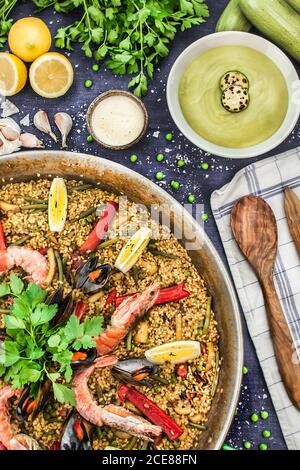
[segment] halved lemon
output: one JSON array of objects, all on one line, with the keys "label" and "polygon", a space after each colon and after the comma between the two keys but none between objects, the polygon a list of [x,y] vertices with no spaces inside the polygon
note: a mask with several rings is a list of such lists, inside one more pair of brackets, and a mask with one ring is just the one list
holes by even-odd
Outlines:
[{"label": "halved lemon", "polygon": [[50,230],[54,232],[61,232],[64,226],[66,220],[67,214],[67,208],[68,202],[67,193],[67,189],[63,178],[57,178],[59,177],[53,179],[51,186],[49,195],[48,210],[48,218]]},{"label": "halved lemon", "polygon": [[54,52],[49,52],[41,56],[33,62],[30,68],[29,75],[31,85],[34,91],[41,96],[47,98],[56,98],[65,95],[73,83],[74,77],[74,71],[71,62],[62,54]]},{"label": "halved lemon", "polygon": [[16,94],[23,89],[26,83],[27,77],[27,70],[25,64],[17,57],[12,54],[8,53],[0,52],[0,94],[4,96],[11,96]]},{"label": "halved lemon", "polygon": [[182,341],[177,341],[163,344],[155,347],[145,352],[146,358],[151,362],[155,364],[163,364],[169,362],[172,364],[176,364],[185,363],[186,361],[195,359],[201,355],[200,346],[200,342],[196,341],[188,340],[184,340]]},{"label": "halved lemon", "polygon": [[146,248],[151,238],[152,232],[148,227],[141,227],[130,239],[124,246],[119,254],[115,263],[115,267],[124,273],[127,273],[133,266],[135,264]]}]

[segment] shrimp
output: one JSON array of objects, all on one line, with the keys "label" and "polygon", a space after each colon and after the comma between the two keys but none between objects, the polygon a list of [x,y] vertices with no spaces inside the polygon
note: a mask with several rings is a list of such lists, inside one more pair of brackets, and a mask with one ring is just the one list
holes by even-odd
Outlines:
[{"label": "shrimp", "polygon": [[113,428],[127,432],[145,440],[151,441],[156,437],[160,436],[162,431],[160,427],[151,424],[145,419],[130,412],[122,407],[110,404],[103,407],[96,404],[91,395],[88,386],[88,381],[90,376],[96,368],[114,365],[119,361],[116,357],[112,355],[98,358],[92,366],[84,370],[77,373],[73,379],[72,383],[76,400],[76,409],[83,418],[97,426],[101,426],[105,425]]},{"label": "shrimp", "polygon": [[46,279],[48,274],[48,270],[49,270],[47,261],[45,257],[37,251],[29,248],[23,247],[12,247],[7,248],[6,250],[0,250],[0,276],[7,272],[15,266],[23,268],[30,276],[33,282],[37,284],[42,285]]},{"label": "shrimp", "polygon": [[1,415],[0,424],[0,441],[4,447],[8,450],[35,450],[40,448],[37,442],[33,439],[23,434],[15,434],[14,429],[10,422],[10,418],[8,408],[8,400],[15,396],[20,398],[21,392],[20,390],[13,390],[11,386],[8,385],[0,389],[0,417]]},{"label": "shrimp", "polygon": [[154,283],[142,293],[139,293],[123,301],[121,305],[116,309],[111,318],[110,324],[104,332],[96,339],[97,347],[97,351],[99,356],[107,354],[114,350],[116,347],[128,333],[135,322],[139,319],[154,305],[159,293],[159,287],[158,283]]}]

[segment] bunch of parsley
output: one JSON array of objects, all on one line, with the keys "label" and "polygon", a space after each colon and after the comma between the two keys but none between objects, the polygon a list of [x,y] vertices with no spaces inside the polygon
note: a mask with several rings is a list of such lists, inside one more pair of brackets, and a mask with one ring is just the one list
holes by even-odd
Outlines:
[{"label": "bunch of parsley", "polygon": [[16,4],[18,0],[0,0],[0,47],[4,46],[6,42],[8,33],[12,24],[13,20],[9,18],[11,11],[14,7]]},{"label": "bunch of parsley", "polygon": [[173,40],[178,28],[183,31],[193,26],[203,23],[209,15],[208,9],[203,0],[31,0],[40,8],[53,7],[57,12],[68,13],[78,8],[80,19],[69,25],[58,30],[55,43],[57,47],[72,51],[74,43],[81,43],[87,57],[93,57],[97,60],[106,60],[106,65],[116,74],[136,74],[129,83],[129,88],[133,88],[136,95],[140,97],[146,94],[148,86],[148,78],[153,78],[154,67],[162,57],[168,56],[169,50],[169,43]]},{"label": "bunch of parsley", "polygon": [[9,285],[4,283],[0,285],[0,298],[10,296],[14,299],[10,313],[4,316],[5,326],[7,337],[0,345],[0,375],[6,383],[11,383],[14,389],[30,386],[31,395],[36,396],[39,384],[47,378],[52,382],[54,397],[60,402],[75,405],[75,396],[71,388],[65,384],[71,381],[73,373],[71,366],[71,360],[74,352],[83,349],[88,349],[95,346],[94,336],[98,336],[102,329],[103,317],[86,318],[81,324],[76,316],[72,315],[65,325],[51,325],[51,321],[55,316],[58,309],[57,305],[48,305],[44,302],[47,296],[47,292],[31,282],[26,288],[21,279],[11,274]]}]

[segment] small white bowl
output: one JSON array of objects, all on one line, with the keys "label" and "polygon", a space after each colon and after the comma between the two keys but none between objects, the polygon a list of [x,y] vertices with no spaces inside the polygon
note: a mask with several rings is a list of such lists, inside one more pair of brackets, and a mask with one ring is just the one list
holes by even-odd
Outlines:
[{"label": "small white bowl", "polygon": [[[300,102],[299,98],[293,100],[293,95],[296,96],[296,87],[299,86],[299,77],[292,63],[286,55],[276,46],[267,40],[256,35],[248,33],[238,32],[223,32],[211,34],[196,41],[183,51],[174,63],[169,75],[167,85],[167,99],[169,110],[174,121],[177,126],[187,139],[200,148],[205,151],[218,156],[230,158],[242,158],[255,157],[265,153],[273,149],[285,140],[295,127],[300,115]],[[281,126],[271,137],[259,144],[246,148],[230,148],[217,145],[212,143],[198,135],[190,126],[183,115],[179,101],[179,86],[182,75],[190,63],[199,55],[209,49],[226,45],[234,45],[250,47],[263,53],[275,63],[284,76],[287,85],[289,96],[289,102],[287,114]]]}]

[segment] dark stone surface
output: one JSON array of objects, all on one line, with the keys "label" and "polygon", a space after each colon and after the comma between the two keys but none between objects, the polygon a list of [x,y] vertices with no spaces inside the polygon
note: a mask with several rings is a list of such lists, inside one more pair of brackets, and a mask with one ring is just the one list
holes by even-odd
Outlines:
[{"label": "dark stone surface", "polygon": [[[169,57],[162,61],[153,81],[149,87],[149,92],[144,101],[149,113],[149,130],[144,139],[130,151],[122,152],[105,151],[95,143],[90,144],[86,143],[85,113],[89,104],[99,93],[111,88],[127,88],[127,77],[115,77],[102,66],[98,74],[91,71],[92,60],[85,57],[79,48],[69,56],[75,67],[75,82],[70,92],[64,97],[58,100],[45,100],[34,93],[29,86],[12,100],[20,109],[19,119],[29,113],[31,120],[35,111],[39,109],[47,110],[51,119],[57,110],[68,111],[74,118],[76,123],[69,141],[69,150],[94,154],[123,164],[154,180],[156,171],[163,171],[166,176],[164,181],[159,183],[183,204],[189,192],[195,194],[197,202],[204,204],[205,211],[209,213],[209,219],[204,228],[225,261],[225,257],[218,233],[210,211],[209,201],[212,191],[229,182],[237,171],[254,160],[236,160],[224,159],[208,155],[191,145],[179,132],[172,121],[166,103],[165,90],[168,73],[176,57],[191,43],[202,36],[213,33],[217,18],[226,4],[225,0],[207,0],[212,15],[205,24],[184,33],[179,33],[172,45]],[[244,439],[252,442],[255,449],[260,442],[265,442],[261,435],[261,431],[266,428],[271,429],[272,437],[268,443],[270,449],[286,449],[285,443],[262,374],[251,340],[245,326],[244,330],[245,350],[245,363],[250,371],[244,377],[239,407],[228,437],[227,442],[236,447],[242,447]],[[63,23],[67,24],[71,17],[76,19],[76,14],[69,17],[56,14],[50,9],[38,15],[49,24],[53,32]],[[292,135],[279,148],[272,150],[271,155],[293,148],[300,144],[300,128],[299,123]],[[34,7],[28,2],[15,8],[13,12],[14,19],[34,13]],[[255,425],[249,420],[250,413],[266,408],[270,413],[267,421],[260,420]],[[182,183],[181,189],[177,192],[170,189],[169,182],[174,179]],[[159,152],[164,152],[165,162],[157,163],[154,156]],[[177,169],[177,158],[183,158],[186,162],[185,169]],[[173,132],[174,140],[170,142],[165,141],[164,134],[169,131]],[[60,148],[44,136],[43,136],[47,148]],[[84,81],[88,78],[93,80],[93,86],[88,91],[84,86]],[[133,153],[138,154],[138,163],[132,164],[128,157]],[[209,162],[209,170],[205,171],[199,168],[199,162]],[[161,131],[158,137],[153,136],[154,131]]]}]

